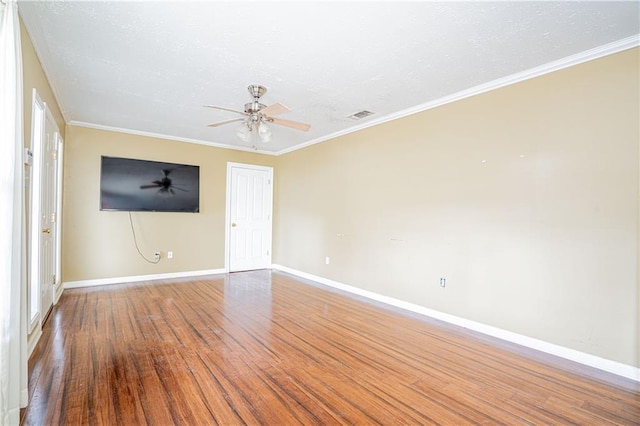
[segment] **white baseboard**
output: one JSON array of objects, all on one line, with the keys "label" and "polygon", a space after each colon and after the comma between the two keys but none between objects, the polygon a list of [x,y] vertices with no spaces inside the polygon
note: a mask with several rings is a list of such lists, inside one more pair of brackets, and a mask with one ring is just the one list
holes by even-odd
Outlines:
[{"label": "white baseboard", "polygon": [[63,282],[58,282],[57,285],[55,285],[53,290],[54,294],[54,299],[53,303],[55,306],[58,302],[62,294],[64,289],[62,283]]},{"label": "white baseboard", "polygon": [[42,326],[40,322],[39,321],[37,326],[28,337],[27,344],[27,350],[28,358],[31,356],[39,340],[42,335]]},{"label": "white baseboard", "polygon": [[526,347],[592,367],[640,382],[640,368],[628,365],[537,339],[452,315],[400,300],[338,282],[274,263],[271,268],[309,280],[393,306],[472,330]]},{"label": "white baseboard", "polygon": [[103,285],[128,283],[133,282],[181,278],[186,278],[207,275],[214,275],[227,273],[224,269],[213,269],[211,270],[189,271],[182,272],[133,276],[86,280],[63,282],[64,289],[78,288],[83,287],[89,287]]}]

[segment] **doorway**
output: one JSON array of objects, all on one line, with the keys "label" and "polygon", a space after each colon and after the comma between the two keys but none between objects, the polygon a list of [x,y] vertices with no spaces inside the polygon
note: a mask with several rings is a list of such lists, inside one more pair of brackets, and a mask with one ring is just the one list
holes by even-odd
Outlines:
[{"label": "doorway", "polygon": [[273,186],[273,169],[269,167],[237,163],[227,163],[227,171],[225,253],[225,269],[229,272],[243,271],[270,268],[271,264]]},{"label": "doorway", "polygon": [[29,247],[29,283],[28,290],[29,324],[29,351],[33,349],[41,333],[41,326],[52,307],[56,298],[56,289],[60,290],[60,214],[61,200],[59,188],[62,176],[59,161],[59,154],[62,144],[62,139],[56,122],[51,112],[33,89],[33,107],[30,158],[26,164],[31,164],[29,178],[30,206]]}]

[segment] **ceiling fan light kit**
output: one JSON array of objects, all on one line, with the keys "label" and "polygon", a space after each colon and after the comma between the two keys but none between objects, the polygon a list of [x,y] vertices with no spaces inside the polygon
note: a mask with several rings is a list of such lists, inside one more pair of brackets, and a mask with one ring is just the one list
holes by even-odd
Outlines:
[{"label": "ceiling fan light kit", "polygon": [[236,132],[236,134],[240,140],[244,142],[248,142],[250,140],[252,127],[248,124],[249,123],[243,122],[238,128]]},{"label": "ceiling fan light kit", "polygon": [[209,124],[208,127],[216,127],[233,122],[243,122],[236,132],[237,137],[244,142],[250,142],[253,134],[257,134],[261,142],[266,143],[272,140],[272,134],[271,130],[265,123],[271,123],[292,128],[306,132],[310,129],[310,125],[303,123],[272,117],[290,111],[287,107],[279,103],[268,106],[264,104],[260,103],[260,99],[267,91],[266,87],[255,84],[247,86],[249,93],[253,98],[252,102],[244,104],[244,111],[240,111],[224,107],[209,105],[205,107],[233,112],[244,115],[246,118],[227,120],[220,122]]},{"label": "ceiling fan light kit", "polygon": [[266,126],[262,121],[258,126],[258,136],[259,134],[261,140],[265,143],[271,141],[272,135],[272,133],[268,126]]}]

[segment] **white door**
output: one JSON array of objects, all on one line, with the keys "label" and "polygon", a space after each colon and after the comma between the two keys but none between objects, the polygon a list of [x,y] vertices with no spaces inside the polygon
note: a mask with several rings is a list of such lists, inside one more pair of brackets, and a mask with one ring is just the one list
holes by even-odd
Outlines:
[{"label": "white door", "polygon": [[227,174],[227,226],[226,269],[230,272],[269,268],[271,264],[272,216],[273,182],[273,169],[269,167],[257,166],[235,163],[228,163]]},{"label": "white door", "polygon": [[27,295],[28,303],[29,335],[33,332],[42,319],[41,308],[40,262],[41,250],[42,221],[40,215],[41,191],[42,153],[44,142],[46,107],[38,95],[35,89],[33,88],[32,109],[31,147],[25,163],[30,166],[30,173],[26,174],[29,183],[30,199],[29,208],[30,212],[29,225],[29,285]]},{"label": "white door", "polygon": [[40,229],[41,233],[40,244],[39,266],[41,306],[42,313],[46,314],[52,306],[54,294],[53,289],[56,282],[57,220],[56,210],[57,206],[57,182],[58,178],[57,167],[57,157],[59,137],[57,125],[49,110],[47,109],[41,154],[40,216]]}]

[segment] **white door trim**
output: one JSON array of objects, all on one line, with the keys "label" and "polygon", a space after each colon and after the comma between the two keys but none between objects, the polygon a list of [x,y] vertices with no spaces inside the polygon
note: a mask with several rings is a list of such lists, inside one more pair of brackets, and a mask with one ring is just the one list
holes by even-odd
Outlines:
[{"label": "white door trim", "polygon": [[57,152],[56,191],[56,215],[55,234],[56,238],[55,251],[56,262],[55,266],[56,272],[56,281],[54,284],[54,298],[53,303],[56,305],[63,291],[61,276],[61,271],[62,223],[62,195],[63,173],[63,146],[64,142],[59,132],[57,132],[56,137],[57,141],[56,146]]},{"label": "white door trim", "polygon": [[[27,317],[28,326],[27,333],[31,335],[41,319],[39,271],[40,263],[40,199],[41,165],[40,152],[42,148],[43,133],[45,132],[46,106],[34,88],[32,92],[32,116],[30,150],[30,168],[28,176],[29,184],[29,222],[28,233],[29,261],[28,266],[29,270],[28,275],[29,279],[27,295],[28,312]],[[35,133],[36,128],[40,134]]]},{"label": "white door trim", "polygon": [[[25,173],[26,183],[29,189],[28,247],[29,245],[27,303],[28,307],[27,342],[29,355],[32,352],[42,333],[41,328],[44,317],[41,288],[45,283],[41,282],[40,277],[43,260],[40,253],[42,224],[41,217],[44,208],[41,202],[41,195],[47,188],[51,189],[55,222],[50,227],[53,234],[52,239],[52,271],[56,276],[56,283],[52,284],[51,293],[51,305],[55,304],[62,290],[60,273],[61,249],[61,189],[62,169],[61,165],[62,139],[58,126],[51,111],[34,88],[32,92],[32,117],[30,146],[26,153],[25,163],[30,166]],[[44,182],[43,161],[45,149],[45,140],[48,134],[53,138],[53,147],[57,152],[53,160],[53,178]],[[51,216],[47,214],[48,221],[52,221]]]},{"label": "white door trim", "polygon": [[231,209],[232,169],[235,167],[269,172],[271,177],[270,193],[269,195],[270,199],[269,202],[271,207],[270,216],[270,237],[269,258],[272,258],[273,212],[273,184],[274,174],[273,167],[241,163],[229,162],[227,164],[226,191],[226,196],[225,229],[225,264],[224,269],[226,273],[230,272],[230,247]]}]

